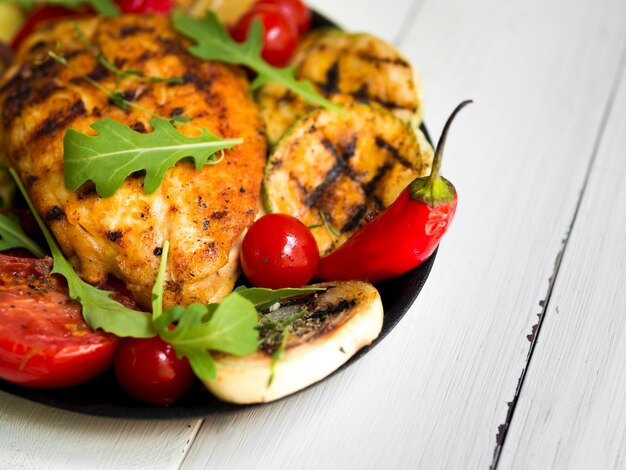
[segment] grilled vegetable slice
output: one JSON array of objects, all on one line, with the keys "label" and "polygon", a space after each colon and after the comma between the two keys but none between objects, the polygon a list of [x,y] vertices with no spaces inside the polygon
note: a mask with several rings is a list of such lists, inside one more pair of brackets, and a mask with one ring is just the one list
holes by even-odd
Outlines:
[{"label": "grilled vegetable slice", "polygon": [[254,355],[243,357],[222,354],[214,356],[217,364],[217,380],[204,382],[208,389],[220,399],[234,403],[245,404],[272,401],[302,389],[324,378],[338,368],[360,349],[373,341],[381,332],[383,317],[383,307],[377,290],[370,284],[357,281],[318,284],[314,287],[327,287],[327,290],[283,301],[279,306],[262,315],[259,328],[261,340],[260,348]]},{"label": "grilled vegetable slice", "polygon": [[[310,33],[300,44],[293,60],[297,78],[307,79],[314,83],[318,91],[334,102],[341,103],[359,102],[387,109],[406,122],[412,122],[418,125],[421,120],[421,108],[422,96],[421,87],[409,63],[396,48],[381,39],[368,34],[357,34],[344,32],[334,29],[327,29]],[[256,96],[266,123],[268,139],[272,145],[276,143],[292,123],[315,108],[279,85],[269,84],[261,89]]]},{"label": "grilled vegetable slice", "polygon": [[310,227],[317,242],[321,255],[326,255],[346,241],[372,214],[390,205],[410,182],[417,177],[429,174],[433,150],[422,135],[419,139],[409,125],[388,112],[363,105],[348,105],[345,116],[329,110],[318,110],[298,122],[281,141],[271,156],[266,169],[263,193],[265,207],[268,212],[280,212],[294,216]]}]

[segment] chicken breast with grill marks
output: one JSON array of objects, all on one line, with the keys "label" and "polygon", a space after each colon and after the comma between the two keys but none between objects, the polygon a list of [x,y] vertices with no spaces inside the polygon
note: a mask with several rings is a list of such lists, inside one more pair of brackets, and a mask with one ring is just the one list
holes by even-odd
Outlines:
[{"label": "chicken breast with grill marks", "polygon": [[[238,239],[253,220],[258,209],[260,187],[266,151],[263,126],[255,105],[247,97],[247,81],[241,70],[218,63],[199,61],[188,54],[183,42],[164,17],[125,16],[116,18],[95,18],[78,21],[79,28],[90,43],[122,70],[142,70],[145,77],[183,78],[176,83],[154,83],[131,76],[123,79],[120,88],[126,98],[163,117],[183,115],[192,117],[191,124],[206,129],[223,138],[242,138],[244,143],[226,152],[221,162],[197,171],[191,162],[180,162],[167,173],[164,182],[154,194],[146,195],[142,188],[143,174],[133,174],[111,198],[98,197],[90,181],[74,192],[66,190],[63,171],[63,137],[68,128],[93,135],[90,125],[104,117],[110,117],[140,132],[150,132],[149,114],[132,108],[126,111],[112,104],[106,95],[81,76],[87,76],[109,90],[116,89],[115,76],[97,60],[93,50],[78,37],[72,22],[48,23],[23,44],[0,84],[0,142],[11,163],[18,171],[37,209],[52,230],[64,252],[84,279],[93,284],[105,283],[109,274],[123,281],[139,305],[148,309],[164,242],[170,240],[165,305],[217,301],[230,292],[238,274]],[[67,57],[68,67],[46,58],[49,49]],[[192,127],[180,127],[181,132],[190,136],[199,134]]]}]

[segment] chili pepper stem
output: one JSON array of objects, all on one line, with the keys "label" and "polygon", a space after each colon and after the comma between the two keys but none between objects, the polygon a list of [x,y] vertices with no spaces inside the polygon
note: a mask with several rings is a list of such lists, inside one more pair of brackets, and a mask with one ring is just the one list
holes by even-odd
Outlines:
[{"label": "chili pepper stem", "polygon": [[473,102],[472,100],[466,100],[459,104],[447,120],[436,148],[430,175],[426,177],[417,179],[411,183],[410,192],[411,198],[425,203],[433,207],[443,203],[449,202],[454,199],[456,193],[454,188],[451,183],[444,178],[440,176],[440,172],[446,140],[450,127],[456,116],[464,107]]}]

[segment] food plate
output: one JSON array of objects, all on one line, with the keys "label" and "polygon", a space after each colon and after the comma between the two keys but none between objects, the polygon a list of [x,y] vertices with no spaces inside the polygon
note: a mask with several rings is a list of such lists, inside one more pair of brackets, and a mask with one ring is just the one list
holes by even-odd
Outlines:
[{"label": "food plate", "polygon": [[[57,408],[91,415],[130,419],[154,419],[158,420],[198,418],[214,415],[231,413],[262,405],[236,405],[220,401],[209,393],[198,380],[187,394],[172,405],[165,407],[151,405],[140,402],[127,395],[118,385],[113,373],[110,369],[100,376],[77,386],[54,390],[34,389],[22,387],[0,380],[0,390],[16,396]],[[399,322],[416,299],[427,279],[437,252],[418,267],[402,276],[376,285],[381,295],[385,312],[382,330],[378,338],[368,347],[362,349],[345,364],[331,375],[335,374],[357,361],[378,344]],[[314,27],[335,26],[331,21],[319,14],[314,13]],[[422,128],[428,139],[427,129]]]}]

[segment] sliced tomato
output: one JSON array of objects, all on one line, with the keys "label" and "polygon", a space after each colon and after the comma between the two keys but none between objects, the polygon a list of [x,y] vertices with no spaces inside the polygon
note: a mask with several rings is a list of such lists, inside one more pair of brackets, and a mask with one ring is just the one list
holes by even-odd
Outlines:
[{"label": "sliced tomato", "polygon": [[67,296],[67,289],[59,279],[50,275],[51,260],[20,258],[0,254],[0,378],[19,385],[40,388],[59,388],[78,384],[99,374],[112,365],[119,340],[115,335],[92,331],[82,317],[80,304]]}]

